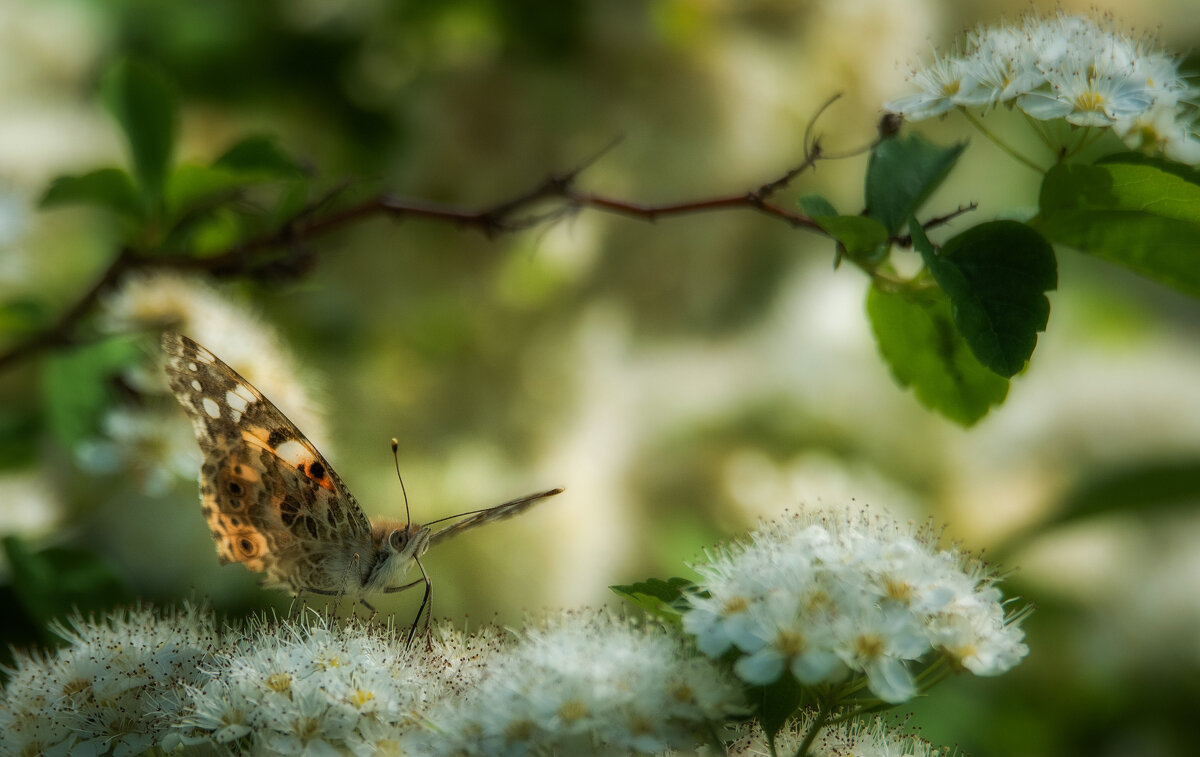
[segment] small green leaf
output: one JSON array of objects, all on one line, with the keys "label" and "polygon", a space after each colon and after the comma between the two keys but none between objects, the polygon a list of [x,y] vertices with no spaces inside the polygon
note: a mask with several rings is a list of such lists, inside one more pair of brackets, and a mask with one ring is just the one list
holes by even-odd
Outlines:
[{"label": "small green leaf", "polygon": [[1007,394],[1008,382],[979,363],[953,324],[949,299],[941,290],[926,290],[919,292],[887,292],[872,286],[868,293],[867,310],[880,351],[901,386],[911,386],[921,404],[964,426],[970,426],[986,415],[991,406],[1001,403]]},{"label": "small green leaf", "polygon": [[799,198],[798,203],[805,214],[814,220],[821,229],[830,234],[841,246],[851,258],[872,262],[877,261],[886,250],[889,239],[888,230],[875,219],[858,215],[839,215],[832,205],[823,196],[811,194]]},{"label": "small green leaf", "polygon": [[834,206],[822,195],[814,193],[809,193],[798,198],[797,203],[803,212],[811,218],[826,217],[833,217],[839,215]]},{"label": "small green leaf", "polygon": [[1044,178],[1040,194],[1040,214],[1030,223],[1053,242],[1071,246],[1194,296],[1200,295],[1200,176],[1194,171],[1168,162],[1124,156],[1120,162],[1115,159],[1091,166],[1062,164],[1051,169]]},{"label": "small green leaf", "polygon": [[675,624],[680,622],[680,616],[685,604],[684,592],[694,584],[685,578],[674,577],[667,580],[653,578],[630,585],[615,585],[609,587],[613,592],[621,596],[651,615]]},{"label": "small green leaf", "polygon": [[46,361],[42,376],[43,401],[49,428],[63,444],[71,445],[96,433],[100,428],[101,419],[115,400],[113,377],[142,356],[133,339],[117,338],[58,352]]},{"label": "small green leaf", "polygon": [[232,195],[235,190],[250,183],[245,176],[231,169],[193,164],[184,164],[176,168],[169,177],[165,191],[165,204],[168,214],[173,217],[192,210],[206,202],[212,203]]},{"label": "small green leaf", "polygon": [[29,333],[45,325],[48,321],[51,314],[45,302],[31,297],[20,297],[0,303],[0,332],[10,339],[17,335]]},{"label": "small green leaf", "polygon": [[909,222],[913,243],[941,288],[950,298],[955,325],[981,363],[999,375],[1008,378],[1022,370],[1036,346],[1037,333],[1045,330],[1051,305],[1043,292],[1054,290],[1058,279],[1053,247],[1039,234],[1024,224],[1014,221],[995,221],[975,226],[949,240],[938,253],[931,244],[916,219]]},{"label": "small green leaf", "polygon": [[12,584],[15,595],[26,613],[43,628],[52,619],[64,617],[75,611],[85,612],[107,608],[130,600],[129,593],[111,566],[89,552],[62,547],[55,547],[35,552],[17,536],[6,536],[3,540],[4,551],[12,573]]},{"label": "small green leaf", "polygon": [[77,176],[60,176],[55,178],[40,200],[40,206],[46,209],[74,204],[89,204],[110,210],[126,218],[136,221],[141,219],[143,214],[142,201],[128,173],[118,168],[105,168]]},{"label": "small green leaf", "polygon": [[867,215],[883,224],[889,235],[894,235],[943,181],[966,146],[965,142],[946,148],[936,146],[914,132],[906,137],[896,136],[881,141],[872,150],[867,169],[866,188]]},{"label": "small green leaf", "polygon": [[225,251],[235,245],[242,237],[243,229],[238,217],[231,209],[222,207],[206,215],[203,221],[191,225],[188,232],[190,253],[200,256]]},{"label": "small green leaf", "polygon": [[161,198],[172,152],[177,124],[177,110],[176,93],[163,75],[149,65],[127,60],[115,65],[104,78],[101,86],[102,98],[122,129],[130,149],[136,174],[145,198],[154,204]]},{"label": "small green leaf", "polygon": [[31,407],[0,409],[0,469],[11,469],[23,467],[31,464],[37,460],[38,442],[42,427],[40,412]]},{"label": "small green leaf", "polygon": [[804,701],[805,691],[803,686],[787,671],[776,682],[763,686],[746,688],[746,697],[758,715],[760,724],[768,738],[772,740]]},{"label": "small green leaf", "polygon": [[879,258],[881,250],[885,251],[889,240],[889,234],[882,224],[871,218],[863,216],[838,216],[814,219],[822,229],[829,233],[843,246],[850,257],[857,259],[875,260]]},{"label": "small green leaf", "polygon": [[238,173],[262,178],[291,179],[302,178],[303,174],[294,160],[283,151],[273,137],[257,135],[244,139],[235,145],[214,162],[214,167],[227,169]]}]

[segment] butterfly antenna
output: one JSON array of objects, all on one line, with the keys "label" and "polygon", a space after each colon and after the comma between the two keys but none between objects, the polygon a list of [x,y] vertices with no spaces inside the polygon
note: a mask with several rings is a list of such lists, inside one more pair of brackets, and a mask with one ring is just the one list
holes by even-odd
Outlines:
[{"label": "butterfly antenna", "polygon": [[398,461],[398,440],[395,438],[391,438],[391,448],[393,455],[395,469],[401,486],[406,510],[406,517],[407,525],[411,525],[411,515],[405,487],[399,468]]}]

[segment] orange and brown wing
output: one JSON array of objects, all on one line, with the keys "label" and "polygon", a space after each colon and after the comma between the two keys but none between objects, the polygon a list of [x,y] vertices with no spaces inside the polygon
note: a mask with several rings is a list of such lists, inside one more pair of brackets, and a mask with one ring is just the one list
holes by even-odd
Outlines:
[{"label": "orange and brown wing", "polygon": [[171,389],[191,419],[204,459],[200,476],[202,508],[223,562],[241,562],[253,571],[266,573],[268,583],[293,589],[341,589],[345,586],[328,586],[328,557],[370,544],[370,522],[335,472],[300,431],[267,399],[220,359],[191,339],[173,332],[163,335],[163,347],[168,356],[166,371]]}]

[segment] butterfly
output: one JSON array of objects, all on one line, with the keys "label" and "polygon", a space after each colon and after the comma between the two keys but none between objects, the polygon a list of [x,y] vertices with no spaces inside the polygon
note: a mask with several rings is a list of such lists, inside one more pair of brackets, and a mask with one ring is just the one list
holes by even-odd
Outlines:
[{"label": "butterfly", "polygon": [[[262,585],[292,592],[355,597],[369,608],[365,595],[399,592],[424,583],[425,591],[417,621],[429,601],[432,584],[419,558],[432,546],[472,528],[520,514],[543,499],[563,492],[562,488],[541,491],[489,508],[462,514],[457,522],[434,531],[430,526],[379,519],[371,521],[327,461],[283,413],[233,369],[190,338],[169,331],[162,336],[169,387],[190,418],[204,458],[199,475],[202,512],[210,530],[221,563],[240,562],[253,572],[264,573]],[[401,583],[415,563],[422,577],[409,583]]]}]

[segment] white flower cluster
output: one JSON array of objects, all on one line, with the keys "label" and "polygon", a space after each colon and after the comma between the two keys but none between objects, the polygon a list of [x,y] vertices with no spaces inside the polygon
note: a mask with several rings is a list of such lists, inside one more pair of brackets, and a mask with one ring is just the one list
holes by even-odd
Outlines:
[{"label": "white flower cluster", "polygon": [[637,626],[601,613],[567,614],[525,634],[519,642],[492,625],[467,636],[444,626],[406,650],[404,633],[354,620],[339,625],[323,617],[252,621],[244,630],[217,632],[210,615],[189,607],[178,614],[128,611],[99,622],[75,618],[71,628],[56,629],[69,644],[50,656],[19,655],[0,700],[0,757],[134,755],[155,751],[181,753],[244,753],[260,755],[489,754],[625,754],[695,746],[709,727],[742,712],[740,687],[706,658],[685,652],[679,639],[657,626]]},{"label": "white flower cluster", "polygon": [[1027,653],[1018,616],[1007,616],[996,582],[981,562],[954,550],[939,550],[936,535],[928,528],[918,530],[864,510],[856,515],[795,515],[757,530],[748,543],[737,543],[718,549],[708,562],[693,566],[702,577],[683,619],[684,630],[695,635],[700,649],[711,657],[722,656],[732,648],[740,652],[733,669],[746,683],[768,685],[787,673],[803,684],[834,683],[852,674],[864,676],[874,696],[891,704],[906,701],[918,692],[908,664],[939,650],[954,666],[981,675],[996,675],[1016,665]]},{"label": "white flower cluster", "polygon": [[118,757],[141,754],[164,738],[178,708],[177,693],[186,682],[197,680],[197,665],[222,643],[211,617],[193,606],[176,613],[155,613],[145,608],[114,613],[102,622],[74,618],[69,625],[58,625],[51,629],[68,643],[56,654],[45,656],[18,653],[0,704],[0,755],[65,755],[91,757],[110,753]]},{"label": "white flower cluster", "polygon": [[939,56],[933,63],[914,72],[910,78],[920,91],[884,104],[885,109],[913,121],[943,114],[956,107],[988,109],[998,105],[1015,107],[1037,120],[1063,119],[1078,126],[1111,127],[1131,148],[1162,152],[1167,158],[1189,164],[1200,163],[1200,143],[1194,132],[1195,108],[1188,98],[1193,94],[1180,73],[1177,59],[1155,48],[1148,40],[1131,38],[1084,16],[1060,14],[1052,18],[1027,17],[1021,25],[1006,24],[972,30],[960,55]]},{"label": "white flower cluster", "polygon": [[201,682],[187,687],[179,727],[162,745],[168,751],[183,745],[250,746],[254,754],[271,755],[369,754],[395,752],[422,724],[420,715],[431,703],[471,685],[478,679],[484,661],[502,645],[499,632],[490,626],[467,639],[443,627],[426,643],[405,651],[401,636],[389,629],[353,622],[341,628],[320,619],[302,623],[253,622],[232,644],[202,667]]},{"label": "white flower cluster", "polygon": [[678,640],[656,625],[637,625],[602,613],[581,615],[569,614],[524,633],[523,639],[503,656],[493,660],[480,684],[462,697],[448,701],[429,717],[444,739],[432,745],[436,754],[473,755],[577,754],[598,755],[660,752],[666,749],[693,746],[703,740],[704,728],[742,711],[740,688],[709,661],[686,651]]}]

